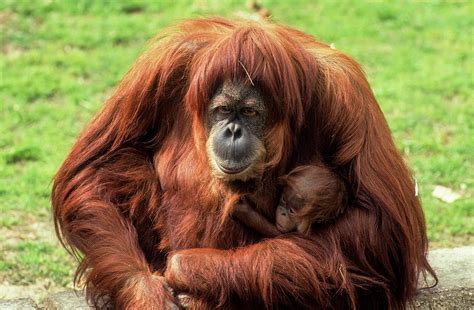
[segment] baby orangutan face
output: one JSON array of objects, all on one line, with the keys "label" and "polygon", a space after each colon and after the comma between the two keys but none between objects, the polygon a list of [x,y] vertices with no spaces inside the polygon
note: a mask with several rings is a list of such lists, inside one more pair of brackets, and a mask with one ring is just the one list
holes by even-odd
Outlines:
[{"label": "baby orangutan face", "polygon": [[279,205],[276,210],[276,220],[275,224],[279,231],[283,233],[290,232],[296,230],[300,224],[301,220],[297,217],[297,213],[304,205],[304,201],[294,190],[289,187],[285,187],[282,194]]}]

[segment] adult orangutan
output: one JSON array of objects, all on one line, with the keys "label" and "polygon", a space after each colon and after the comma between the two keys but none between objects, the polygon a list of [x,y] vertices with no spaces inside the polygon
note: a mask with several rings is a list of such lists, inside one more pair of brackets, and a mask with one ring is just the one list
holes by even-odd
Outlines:
[{"label": "adult orangutan", "polygon": [[[423,213],[415,193],[413,180],[393,142],[388,126],[359,65],[346,55],[296,30],[268,22],[232,21],[217,18],[190,20],[160,36],[125,76],[115,92],[77,141],[54,180],[52,199],[55,224],[62,241],[81,260],[76,276],[84,280],[88,297],[96,303],[106,294],[117,309],[160,309],[178,302],[166,287],[191,295],[190,306],[198,308],[236,308],[245,304],[247,308],[283,308],[290,305],[299,308],[402,308],[414,296],[419,273],[433,273],[426,259],[427,243]],[[349,205],[343,215],[327,225],[317,225],[309,236],[294,233],[266,239],[229,217],[228,200],[243,194],[254,202],[256,211],[273,221],[279,195],[277,179],[297,166],[321,162],[332,170],[348,185]]]}]

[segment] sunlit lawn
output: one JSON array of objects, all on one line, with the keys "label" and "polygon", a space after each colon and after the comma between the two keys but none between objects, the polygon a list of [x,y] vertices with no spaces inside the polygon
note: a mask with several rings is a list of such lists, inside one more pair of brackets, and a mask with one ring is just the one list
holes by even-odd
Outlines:
[{"label": "sunlit lawn", "polygon": [[[78,134],[145,46],[147,41],[163,27],[183,18],[217,14],[231,17],[250,14],[244,1],[232,1],[49,1],[5,0],[0,3],[0,190],[0,299],[2,295],[2,286],[35,284],[42,293],[70,284],[74,263],[58,245],[52,231],[49,196],[52,178]],[[455,4],[384,4],[359,1],[299,1],[275,1],[261,1],[271,12],[274,20],[288,24],[310,33],[355,57],[365,68],[370,82],[393,131],[397,144],[416,174],[427,219],[429,238],[437,247],[473,243],[474,237],[474,172],[473,41],[473,10],[468,1]],[[431,196],[434,185],[443,185],[461,194],[461,198],[450,205]]]}]

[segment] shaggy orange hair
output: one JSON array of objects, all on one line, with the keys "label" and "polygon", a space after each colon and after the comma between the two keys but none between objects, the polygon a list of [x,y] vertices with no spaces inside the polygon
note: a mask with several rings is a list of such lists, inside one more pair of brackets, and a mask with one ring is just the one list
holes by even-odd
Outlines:
[{"label": "shaggy orange hair", "polygon": [[[427,241],[423,213],[414,191],[413,179],[393,142],[389,128],[359,65],[351,58],[299,31],[269,22],[230,21],[218,18],[188,20],[159,36],[145,54],[138,59],[104,107],[81,135],[55,177],[52,195],[54,221],[60,238],[81,259],[76,278],[84,278],[88,297],[98,305],[106,294],[114,307],[132,309],[161,309],[176,301],[166,288],[162,275],[166,270],[166,260],[174,256],[179,264],[166,272],[168,284],[193,296],[191,307],[212,308],[219,306],[230,308],[245,305],[249,307],[282,308],[286,307],[331,308],[345,307],[402,309],[415,295],[419,272],[434,274],[426,259]],[[208,163],[203,125],[209,100],[217,87],[226,80],[239,80],[259,88],[265,96],[271,119],[266,137],[267,158],[255,188],[235,188],[212,176]],[[277,178],[297,166],[321,161],[335,171],[348,184],[351,198],[346,212],[336,221],[320,228],[310,237],[293,234],[264,240],[230,219],[221,221],[227,199],[243,192],[253,195],[258,211],[271,218],[277,201]]]}]

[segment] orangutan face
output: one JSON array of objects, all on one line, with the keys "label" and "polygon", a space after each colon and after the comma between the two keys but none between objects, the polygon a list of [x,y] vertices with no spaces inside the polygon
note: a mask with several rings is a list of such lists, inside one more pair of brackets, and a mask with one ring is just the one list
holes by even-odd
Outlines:
[{"label": "orangutan face", "polygon": [[213,95],[208,111],[206,129],[208,133],[207,146],[208,155],[214,174],[219,177],[228,180],[247,180],[257,176],[261,172],[266,152],[264,138],[266,128],[267,110],[261,93],[254,87],[249,87],[239,83],[227,82]]}]

